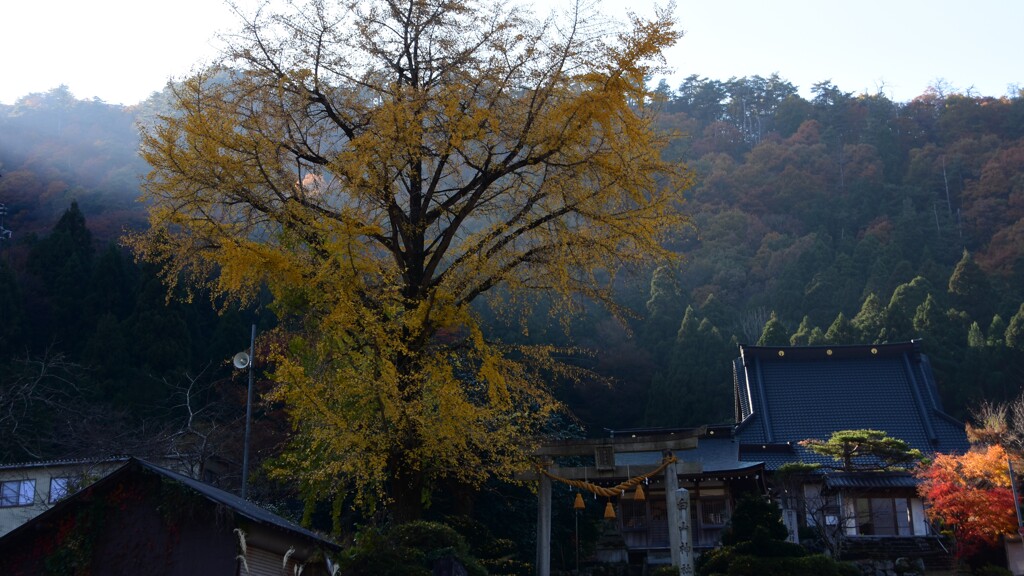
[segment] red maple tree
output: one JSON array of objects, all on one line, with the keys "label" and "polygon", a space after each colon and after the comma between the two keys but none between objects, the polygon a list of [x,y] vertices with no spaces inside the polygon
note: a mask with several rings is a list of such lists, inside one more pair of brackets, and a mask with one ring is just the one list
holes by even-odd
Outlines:
[{"label": "red maple tree", "polygon": [[931,464],[920,469],[917,476],[923,481],[917,490],[929,506],[932,517],[940,520],[952,530],[957,542],[957,555],[962,558],[971,556],[982,548],[997,544],[1000,535],[1015,532],[1017,527],[1016,513],[1007,465],[1007,455],[1001,446],[994,445],[970,451],[961,455],[938,454]]}]

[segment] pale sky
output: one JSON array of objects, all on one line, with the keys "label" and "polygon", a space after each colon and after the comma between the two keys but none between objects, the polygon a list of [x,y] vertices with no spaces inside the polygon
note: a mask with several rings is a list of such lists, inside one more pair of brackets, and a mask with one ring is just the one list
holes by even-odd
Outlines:
[{"label": "pale sky", "polygon": [[[676,13],[685,36],[667,55],[675,73],[668,79],[673,89],[690,73],[720,81],[735,77],[778,74],[809,96],[811,84],[828,79],[846,93],[882,92],[896,101],[909,101],[940,80],[954,89],[984,96],[1006,96],[1009,85],[1024,85],[1024,42],[1021,38],[1024,21],[1024,0],[862,0],[858,2],[827,0],[677,0]],[[134,104],[163,88],[169,78],[180,78],[213,53],[215,32],[231,29],[238,20],[221,0],[11,0],[3,7],[0,28],[0,103],[12,104],[18,97],[66,84],[78,99],[98,98],[111,103]],[[603,6],[613,17],[622,14],[624,4],[641,14],[650,14],[655,0],[604,0]],[[533,4],[546,12],[552,0],[533,0]],[[242,6],[255,6],[258,0],[238,0]]]}]

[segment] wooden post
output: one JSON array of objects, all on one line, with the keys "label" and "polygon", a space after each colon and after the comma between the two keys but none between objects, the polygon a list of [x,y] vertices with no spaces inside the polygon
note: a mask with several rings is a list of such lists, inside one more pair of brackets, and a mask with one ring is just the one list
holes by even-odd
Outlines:
[{"label": "wooden post", "polygon": [[550,552],[552,491],[551,480],[545,474],[539,474],[538,501],[537,546],[536,571],[537,576],[550,576]]}]

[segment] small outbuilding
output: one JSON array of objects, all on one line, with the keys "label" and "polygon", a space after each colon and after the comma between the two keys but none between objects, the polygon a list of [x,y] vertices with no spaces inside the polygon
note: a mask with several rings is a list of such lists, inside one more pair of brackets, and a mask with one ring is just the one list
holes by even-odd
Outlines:
[{"label": "small outbuilding", "polygon": [[120,468],[77,493],[57,502],[53,507],[0,538],[0,573],[9,576],[48,574],[131,574],[255,576],[293,574],[301,565],[303,575],[324,575],[330,573],[329,555],[341,549],[336,543],[232,494],[142,460],[130,459]]}]

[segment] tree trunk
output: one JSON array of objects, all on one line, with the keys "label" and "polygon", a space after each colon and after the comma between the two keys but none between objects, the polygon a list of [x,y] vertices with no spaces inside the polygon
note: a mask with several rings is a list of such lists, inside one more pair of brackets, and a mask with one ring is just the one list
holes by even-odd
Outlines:
[{"label": "tree trunk", "polygon": [[391,501],[388,506],[388,511],[392,521],[398,524],[402,524],[421,519],[425,508],[424,495],[424,484],[421,476],[417,475],[411,476],[408,473],[404,475],[396,475],[391,482]]}]

